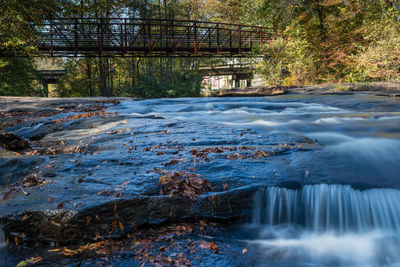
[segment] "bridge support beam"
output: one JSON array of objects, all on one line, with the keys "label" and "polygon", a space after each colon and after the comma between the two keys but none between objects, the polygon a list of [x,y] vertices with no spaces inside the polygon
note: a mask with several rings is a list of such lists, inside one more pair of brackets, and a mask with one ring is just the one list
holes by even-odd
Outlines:
[{"label": "bridge support beam", "polygon": [[251,87],[252,85],[252,79],[250,78],[249,77],[246,81],[246,85],[247,87]]},{"label": "bridge support beam", "polygon": [[47,98],[49,95],[49,84],[57,84],[59,81],[66,73],[64,70],[42,70],[38,72],[42,75],[41,76],[40,82],[43,86],[44,94]]},{"label": "bridge support beam", "polygon": [[240,79],[237,75],[234,79],[234,88],[240,88]]}]

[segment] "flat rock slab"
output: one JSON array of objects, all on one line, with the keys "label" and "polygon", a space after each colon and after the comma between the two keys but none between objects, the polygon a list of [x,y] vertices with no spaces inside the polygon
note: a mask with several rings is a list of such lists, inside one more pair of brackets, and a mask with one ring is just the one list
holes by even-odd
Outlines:
[{"label": "flat rock slab", "polygon": [[[174,120],[147,114],[124,112],[124,106],[112,106],[107,116],[92,116],[74,120],[62,121],[71,113],[61,113],[20,123],[9,128],[30,140],[34,153],[17,154],[3,153],[3,159],[0,165],[1,180],[0,195],[0,218],[7,236],[20,238],[29,243],[42,242],[70,243],[93,239],[98,232],[104,235],[120,236],[133,229],[132,222],[136,226],[186,219],[204,218],[233,219],[246,216],[251,212],[252,195],[260,184],[280,184],[281,178],[274,175],[273,163],[265,156],[254,157],[259,149],[276,157],[293,153],[301,153],[303,149],[296,148],[299,143],[312,146],[312,141],[303,136],[284,133],[261,135],[252,130],[234,128],[211,123],[206,125],[179,119]],[[157,184],[160,176],[157,170],[168,172],[181,171],[195,172],[210,181],[212,189],[194,201],[177,196],[159,195],[162,187]],[[73,100],[46,100],[23,102],[22,106],[35,103],[33,108],[47,108],[52,106],[69,104]],[[209,152],[203,157],[192,152],[220,148],[221,152]],[[38,179],[32,187],[24,179],[34,173]],[[4,110],[17,110],[20,104],[14,103]],[[82,105],[89,105],[90,101],[79,99]],[[122,231],[119,222],[124,226]],[[300,169],[298,175],[303,175]]]}]

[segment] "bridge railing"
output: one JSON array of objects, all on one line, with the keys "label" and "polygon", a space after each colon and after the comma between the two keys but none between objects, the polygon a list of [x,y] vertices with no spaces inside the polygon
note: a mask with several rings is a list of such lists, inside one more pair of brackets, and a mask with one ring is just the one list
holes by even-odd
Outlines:
[{"label": "bridge railing", "polygon": [[253,49],[271,39],[272,31],[266,27],[198,21],[180,20],[141,19],[135,18],[107,18],[95,19],[67,18],[63,19],[49,20],[42,24],[35,25],[40,37],[35,45],[41,53],[53,56],[112,56],[129,54],[139,56],[181,55],[190,56],[234,56],[249,55]]}]

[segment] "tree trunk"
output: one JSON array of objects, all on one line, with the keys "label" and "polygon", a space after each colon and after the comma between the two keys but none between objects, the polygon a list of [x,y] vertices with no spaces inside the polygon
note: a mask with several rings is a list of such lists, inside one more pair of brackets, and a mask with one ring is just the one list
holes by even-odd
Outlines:
[{"label": "tree trunk", "polygon": [[91,63],[87,58],[86,60],[86,65],[87,69],[86,67],[87,73],[86,71],[88,82],[89,97],[90,96],[94,96],[92,81],[92,76]]},{"label": "tree trunk", "polygon": [[323,11],[323,8],[318,2],[317,5],[316,11],[318,16],[318,20],[320,32],[321,40],[322,42],[325,41],[326,37],[325,28],[324,22],[325,23]]},{"label": "tree trunk", "polygon": [[107,96],[107,83],[104,68],[103,58],[99,57],[99,68],[100,80],[100,84],[101,92],[102,96]]},{"label": "tree trunk", "polygon": [[135,59],[133,56],[131,59],[131,86],[133,90],[135,87],[135,72],[136,66]]}]

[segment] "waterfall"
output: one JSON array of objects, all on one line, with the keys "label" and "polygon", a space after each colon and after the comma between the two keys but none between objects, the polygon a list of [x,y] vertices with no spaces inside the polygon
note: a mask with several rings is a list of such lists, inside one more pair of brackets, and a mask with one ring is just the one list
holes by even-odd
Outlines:
[{"label": "waterfall", "polygon": [[286,224],[299,225],[313,231],[332,231],[340,233],[351,232],[362,232],[374,230],[391,231],[399,232],[400,228],[400,190],[388,189],[373,189],[361,191],[353,189],[350,185],[334,185],[320,184],[318,185],[309,185],[297,190],[275,187],[268,187],[258,192],[254,199],[254,208],[251,222],[256,225],[273,225]]}]

